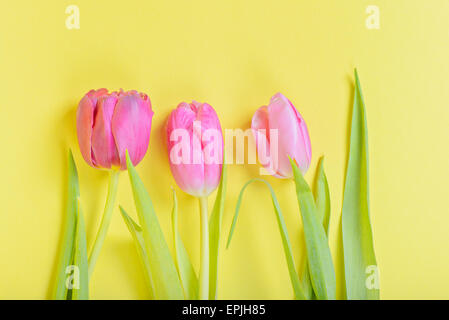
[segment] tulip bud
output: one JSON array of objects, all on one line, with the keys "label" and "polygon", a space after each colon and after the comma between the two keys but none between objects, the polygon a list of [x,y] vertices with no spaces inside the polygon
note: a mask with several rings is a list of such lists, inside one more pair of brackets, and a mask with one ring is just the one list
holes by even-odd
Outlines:
[{"label": "tulip bud", "polygon": [[114,168],[126,169],[126,160],[125,151],[128,150],[133,165],[137,165],[143,158],[148,148],[153,114],[149,97],[145,94],[134,91],[122,91],[108,93],[108,89],[90,90],[80,101],[77,112],[77,132],[80,149],[84,159],[92,167],[108,169]]},{"label": "tulip bud", "polygon": [[223,156],[223,138],[220,123],[215,110],[207,103],[200,104],[194,100],[191,104],[185,103],[180,103],[176,109],[172,111],[167,122],[167,142],[170,166],[173,176],[179,187],[187,193],[199,197],[204,197],[208,195],[217,188],[221,177]]},{"label": "tulip bud", "polygon": [[[256,111],[253,117],[251,126],[256,142],[258,155],[263,167],[269,171],[269,173],[279,178],[289,178],[293,176],[292,169],[288,157],[291,157],[297,164],[303,174],[308,170],[311,160],[311,145],[307,128],[305,121],[297,110],[289,100],[279,92],[271,98],[269,106],[263,106]],[[277,139],[271,139],[273,133]],[[273,145],[277,142],[277,146]]]}]

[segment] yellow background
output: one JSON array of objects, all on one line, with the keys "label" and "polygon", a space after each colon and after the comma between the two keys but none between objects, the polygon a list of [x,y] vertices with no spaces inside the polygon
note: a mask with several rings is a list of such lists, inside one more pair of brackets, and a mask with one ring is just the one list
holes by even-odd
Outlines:
[{"label": "yellow background", "polygon": [[[75,111],[80,98],[91,88],[136,89],[150,94],[155,113],[149,152],[137,168],[151,195],[170,246],[170,186],[176,186],[170,172],[163,137],[163,125],[169,113],[179,102],[194,99],[209,103],[217,109],[223,128],[248,128],[253,112],[279,90],[294,103],[306,120],[312,141],[313,159],[307,178],[312,183],[318,158],[325,154],[325,166],[332,194],[332,209],[330,239],[341,298],[342,260],[340,222],[343,182],[347,149],[349,111],[352,104],[353,67],[358,67],[367,109],[370,153],[371,213],[377,258],[381,270],[381,298],[449,298],[449,212],[448,208],[449,150],[449,0],[244,1],[240,0],[214,1],[112,1],[100,0],[42,1],[21,0],[4,3],[0,12],[1,167],[0,212],[0,298],[48,299],[61,237],[64,208],[67,150],[72,147],[80,174],[82,202],[86,217],[88,244],[90,248],[99,223],[107,190],[107,172],[93,169],[84,162],[78,149],[75,131]],[[275,218],[267,190],[261,185],[254,185],[247,191],[231,249],[221,251],[219,299],[292,298],[292,291]],[[147,298],[147,294],[136,251],[119,211],[115,210],[112,224],[91,282],[91,299]],[[303,253],[302,229],[292,182],[268,177],[276,191],[283,209],[298,267]],[[197,269],[199,259],[199,218],[197,201],[176,188],[179,197],[181,234]],[[223,235],[227,234],[239,190],[245,181],[258,175],[258,165],[231,165],[229,169],[229,187],[223,223]],[[135,215],[128,177],[121,174],[118,202]],[[365,27],[367,5],[378,5],[380,10],[380,30],[370,30]],[[65,8],[71,4],[79,5],[80,30],[67,30]]]}]

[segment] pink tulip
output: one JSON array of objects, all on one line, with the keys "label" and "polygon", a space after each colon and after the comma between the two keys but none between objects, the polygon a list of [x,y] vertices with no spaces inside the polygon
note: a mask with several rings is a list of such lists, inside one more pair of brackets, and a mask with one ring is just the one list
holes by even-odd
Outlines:
[{"label": "pink tulip", "polygon": [[[271,98],[269,106],[263,106],[256,111],[252,119],[252,129],[255,137],[259,159],[261,160],[262,164],[270,173],[279,178],[288,178],[292,177],[292,169],[288,157],[289,156],[295,161],[303,174],[308,170],[311,160],[311,145],[306,124],[303,118],[291,102],[279,92]],[[277,135],[277,139],[271,139],[270,132],[273,128]],[[273,148],[270,143],[277,143],[277,147]],[[273,153],[277,151],[277,155]]]},{"label": "pink tulip", "polygon": [[219,184],[222,172],[223,150],[223,138],[219,120],[215,111],[209,104],[194,101],[189,104],[184,102],[180,103],[176,109],[172,111],[167,122],[167,143],[170,167],[175,180],[181,189],[191,195],[198,197],[200,206],[200,228],[201,232],[200,243],[200,262],[198,299],[204,300],[209,298],[209,256],[208,205],[207,198],[210,193],[216,189]]},{"label": "pink tulip", "polygon": [[221,177],[223,152],[223,138],[220,123],[215,110],[207,103],[199,103],[194,101],[189,104],[184,102],[180,103],[176,109],[172,111],[167,123],[167,143],[171,170],[175,180],[181,189],[194,196],[201,197],[208,196],[218,185]]},{"label": "pink tulip", "polygon": [[137,165],[143,158],[148,148],[153,114],[149,97],[145,94],[134,91],[122,91],[109,93],[105,88],[97,90],[91,90],[80,101],[77,112],[77,132],[80,149],[84,159],[91,166],[97,168],[110,169],[110,178],[107,198],[103,215],[93,247],[90,253],[88,272],[90,278],[93,271],[108,230],[111,220],[117,191],[119,172],[126,169],[126,152],[127,150],[133,164]]},{"label": "pink tulip", "polygon": [[126,170],[126,162],[125,151],[128,150],[132,162],[135,166],[142,160],[148,148],[153,114],[149,97],[145,94],[134,91],[121,91],[108,93],[108,89],[90,90],[81,100],[77,112],[77,132],[80,149],[84,159],[92,167],[109,169],[118,167],[122,170]]}]

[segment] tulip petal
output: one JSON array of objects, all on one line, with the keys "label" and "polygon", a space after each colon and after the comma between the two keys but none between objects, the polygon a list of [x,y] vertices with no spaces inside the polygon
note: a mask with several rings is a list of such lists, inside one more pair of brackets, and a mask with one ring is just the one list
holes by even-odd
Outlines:
[{"label": "tulip petal", "polygon": [[[177,108],[174,110],[172,112],[167,123],[167,131],[171,132],[176,129],[184,129],[188,130],[192,128],[193,122],[196,118],[196,112],[190,108],[189,104],[184,102],[179,104]],[[168,143],[175,143],[170,140],[170,136],[167,135]]]},{"label": "tulip petal", "polygon": [[297,162],[298,166],[303,174],[307,173],[311,160],[311,146],[310,139],[306,123],[299,112],[294,106],[291,101],[287,99],[290,105],[294,111],[296,115],[298,121],[299,127],[298,146],[294,150],[296,151],[292,156],[295,160]]},{"label": "tulip petal", "polygon": [[292,177],[292,169],[288,157],[289,156],[297,162],[303,174],[307,171],[310,163],[310,159],[311,151],[309,138],[306,125],[300,114],[287,98],[280,93],[276,93],[272,98],[268,107],[268,121],[270,129],[278,129],[278,148],[279,174],[286,178]]},{"label": "tulip petal", "polygon": [[92,136],[92,131],[94,120],[95,103],[94,105],[90,99],[87,95],[82,98],[79,104],[77,111],[77,131],[78,141],[81,153],[84,159],[90,166],[95,167],[95,165],[92,156],[91,140]]},{"label": "tulip petal", "polygon": [[170,164],[171,170],[174,178],[181,189],[185,192],[193,196],[200,197],[205,196],[203,186],[204,177],[204,173],[203,164],[181,164],[176,165]]},{"label": "tulip petal", "polygon": [[204,162],[204,191],[206,195],[210,194],[218,185],[220,181],[222,169],[223,151],[223,139],[221,127],[218,117],[214,109],[209,104],[205,103],[198,107],[197,120],[201,121],[201,139]]},{"label": "tulip petal", "polygon": [[151,104],[149,99],[144,100],[137,94],[128,94],[119,96],[112,119],[112,131],[115,141],[119,157],[122,170],[126,169],[126,162],[125,151],[128,150],[132,162],[135,166],[142,160],[148,148],[151,129],[151,123],[153,112],[151,109]]},{"label": "tulip petal", "polygon": [[92,135],[92,150],[96,161],[96,165],[103,168],[111,168],[111,165],[119,166],[120,162],[111,128],[111,121],[118,98],[113,95],[105,96],[98,98],[97,105],[97,110]]},{"label": "tulip petal", "polygon": [[297,123],[296,116],[289,103],[286,97],[279,93],[273,96],[268,107],[268,121],[270,129],[278,130],[278,173],[282,176],[287,178],[292,177],[292,170],[287,156],[295,157],[294,150],[298,147],[299,128]]},{"label": "tulip petal", "polygon": [[219,183],[222,169],[223,149],[223,138],[220,124],[216,112],[211,106],[206,103],[201,104],[195,101],[190,104],[180,103],[176,109],[172,111],[167,123],[167,145],[169,156],[171,171],[178,185],[186,192],[195,196],[206,196],[216,189]]},{"label": "tulip petal", "polygon": [[207,130],[214,129],[220,132],[221,134],[221,126],[217,115],[215,111],[209,104],[205,103],[203,103],[197,110],[197,115],[196,120],[200,121],[201,123],[201,130],[202,134]]},{"label": "tulip petal", "polygon": [[[179,187],[185,192],[195,196],[202,196],[204,183],[204,164],[201,146],[201,141],[198,135],[193,133],[194,122],[196,119],[196,114],[187,103],[181,103],[170,115],[167,125],[167,143],[170,167],[174,178]],[[172,154],[179,148],[180,152]],[[172,157],[179,157],[177,160]]]},{"label": "tulip petal", "polygon": [[277,177],[282,178],[277,172],[278,167],[278,163],[272,163],[274,160],[271,155],[270,142],[270,130],[268,118],[268,110],[267,106],[262,106],[257,110],[253,116],[251,126],[256,145],[258,156],[259,161],[264,168],[273,175]]}]

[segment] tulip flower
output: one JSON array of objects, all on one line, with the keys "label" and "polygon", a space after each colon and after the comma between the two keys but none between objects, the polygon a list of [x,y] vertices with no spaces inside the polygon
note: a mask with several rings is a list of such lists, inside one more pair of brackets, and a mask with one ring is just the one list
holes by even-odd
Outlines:
[{"label": "tulip flower", "polygon": [[107,89],[90,90],[80,101],[77,112],[77,132],[79,145],[83,158],[91,167],[110,170],[110,180],[107,199],[103,216],[98,234],[89,258],[89,275],[91,275],[107,232],[111,219],[117,189],[119,172],[126,169],[126,149],[129,154],[133,165],[137,165],[143,158],[148,148],[153,113],[149,97],[145,94],[134,91],[122,91],[109,93]]},{"label": "tulip flower", "polygon": [[170,166],[174,178],[179,187],[188,194],[198,197],[200,205],[201,237],[201,255],[199,285],[199,299],[208,299],[209,259],[209,241],[207,203],[207,196],[216,189],[219,184],[222,172],[223,150],[223,138],[220,123],[215,110],[207,103],[199,103],[194,101],[189,104],[184,102],[179,104],[169,117],[166,128],[167,132],[167,142]]},{"label": "tulip flower", "polygon": [[[251,126],[256,142],[258,155],[262,165],[271,174],[279,178],[289,178],[293,177],[292,167],[289,161],[289,157],[295,161],[303,174],[308,170],[311,160],[311,145],[306,123],[300,114],[291,102],[281,93],[277,93],[272,97],[268,106],[263,106],[256,111],[253,117]],[[272,139],[273,135],[277,139]]]}]

